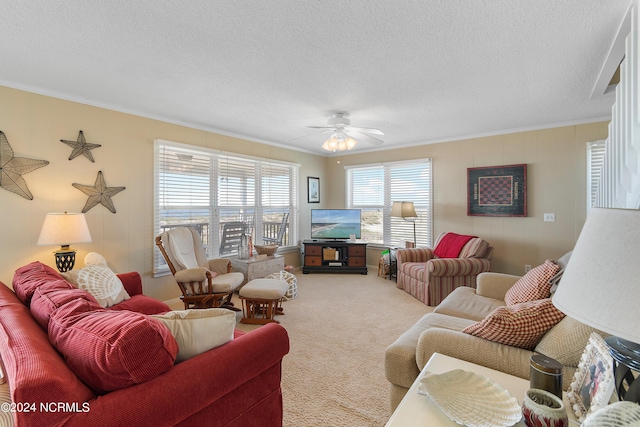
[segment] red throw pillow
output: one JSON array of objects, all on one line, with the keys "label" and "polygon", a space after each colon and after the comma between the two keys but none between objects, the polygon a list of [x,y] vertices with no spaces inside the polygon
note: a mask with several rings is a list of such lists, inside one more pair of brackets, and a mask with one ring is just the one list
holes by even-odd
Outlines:
[{"label": "red throw pillow", "polygon": [[552,260],[546,260],[543,264],[532,269],[519,279],[505,294],[505,301],[507,305],[512,305],[524,302],[549,298],[551,285],[548,281],[559,271],[560,267]]},{"label": "red throw pillow", "polygon": [[75,300],[57,309],[51,316],[49,323],[49,339],[64,356],[69,368],[84,382],[96,392],[103,393],[127,387],[148,381],[165,372],[173,367],[178,350],[176,341],[166,326],[156,319],[139,313],[128,311],[115,311],[104,309],[96,309],[94,305],[87,310],[89,303],[85,300]]},{"label": "red throw pillow", "polygon": [[510,306],[498,307],[484,319],[465,328],[462,332],[503,344],[530,350],[532,351],[545,334],[562,319],[566,316],[554,306],[550,298],[521,303]]}]

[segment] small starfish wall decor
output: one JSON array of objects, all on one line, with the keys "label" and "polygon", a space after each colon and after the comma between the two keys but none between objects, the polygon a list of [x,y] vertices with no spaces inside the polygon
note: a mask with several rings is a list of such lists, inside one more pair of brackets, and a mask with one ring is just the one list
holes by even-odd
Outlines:
[{"label": "small starfish wall decor", "polygon": [[50,164],[45,160],[40,160],[21,157],[15,157],[12,149],[4,133],[0,130],[0,187],[17,194],[26,199],[33,200],[33,196],[28,187],[22,175]]},{"label": "small starfish wall decor", "polygon": [[72,147],[73,150],[68,160],[72,160],[82,154],[93,163],[95,161],[90,150],[101,147],[101,144],[87,143],[82,130],[80,130],[78,137],[76,141],[66,140],[59,140],[63,143]]},{"label": "small starfish wall decor", "polygon": [[103,175],[102,171],[99,170],[94,186],[85,185],[74,183],[71,185],[89,196],[87,201],[81,213],[86,213],[96,205],[101,204],[115,214],[116,210],[111,197],[124,190],[127,187],[107,187]]}]

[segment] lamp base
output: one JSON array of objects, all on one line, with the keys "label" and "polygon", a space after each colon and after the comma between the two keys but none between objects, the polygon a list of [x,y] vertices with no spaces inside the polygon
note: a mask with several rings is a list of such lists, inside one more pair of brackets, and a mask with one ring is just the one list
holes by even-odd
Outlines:
[{"label": "lamp base", "polygon": [[72,270],[75,264],[75,258],[76,250],[71,248],[68,246],[62,246],[62,248],[55,252],[56,268],[62,273],[67,271]]},{"label": "lamp base", "polygon": [[614,369],[615,385],[619,400],[629,401],[637,403],[640,403],[640,379],[637,378],[640,371],[640,345],[614,336],[608,336],[605,341],[609,347],[609,352],[614,360]]}]

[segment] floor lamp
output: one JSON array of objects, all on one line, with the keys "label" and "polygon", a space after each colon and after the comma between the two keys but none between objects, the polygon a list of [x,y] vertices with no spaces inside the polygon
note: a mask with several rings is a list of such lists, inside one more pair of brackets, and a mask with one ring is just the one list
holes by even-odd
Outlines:
[{"label": "floor lamp", "polygon": [[619,400],[640,402],[640,379],[635,379],[630,370],[640,371],[640,328],[637,322],[637,312],[640,301],[640,263],[637,258],[640,251],[640,210],[592,208],[583,227],[553,299],[554,305],[568,316],[611,335],[605,341],[609,347],[609,351],[617,366],[614,374]]},{"label": "floor lamp", "polygon": [[[413,223],[414,247],[415,247],[417,242],[416,237],[415,218],[419,217],[417,216],[413,202],[399,201],[401,202],[393,202],[393,203],[390,215],[392,217],[396,217],[401,218],[406,221],[409,221]],[[414,218],[413,220],[409,220],[406,218]]]}]

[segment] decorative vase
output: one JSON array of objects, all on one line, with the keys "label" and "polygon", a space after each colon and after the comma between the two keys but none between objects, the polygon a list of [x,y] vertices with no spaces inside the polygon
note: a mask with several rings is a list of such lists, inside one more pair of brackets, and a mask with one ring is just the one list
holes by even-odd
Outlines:
[{"label": "decorative vase", "polygon": [[568,419],[565,407],[563,401],[555,395],[547,391],[539,389],[531,389],[526,392],[522,407],[524,422],[529,427],[568,427]]}]

